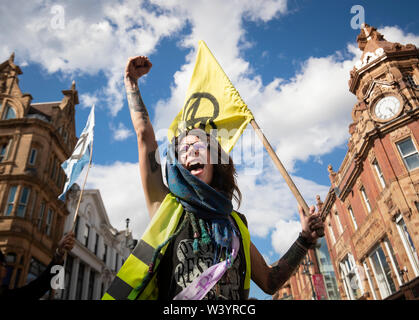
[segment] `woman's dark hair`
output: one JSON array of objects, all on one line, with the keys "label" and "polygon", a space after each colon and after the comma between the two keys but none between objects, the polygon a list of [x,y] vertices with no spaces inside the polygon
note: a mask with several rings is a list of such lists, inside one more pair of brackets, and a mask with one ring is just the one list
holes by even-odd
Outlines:
[{"label": "woman's dark hair", "polygon": [[[232,159],[221,147],[216,138],[207,133],[205,133],[208,145],[208,150],[213,153],[216,145],[217,151],[217,155],[215,160],[213,155],[210,155],[213,168],[213,175],[211,183],[209,185],[215,189],[223,193],[230,200],[234,199],[237,203],[239,209],[242,199],[242,195],[237,183],[237,173]],[[188,135],[194,135],[203,140],[202,134],[195,134],[195,130],[201,130],[199,129],[193,129],[187,131],[175,138],[176,152],[176,156],[178,159],[178,145],[182,138]]]}]

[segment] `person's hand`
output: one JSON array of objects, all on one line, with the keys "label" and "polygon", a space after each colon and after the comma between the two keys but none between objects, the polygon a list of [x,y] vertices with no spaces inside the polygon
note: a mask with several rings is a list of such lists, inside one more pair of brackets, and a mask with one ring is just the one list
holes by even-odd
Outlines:
[{"label": "person's hand", "polygon": [[324,236],[324,224],[321,217],[319,213],[315,213],[315,207],[311,205],[309,214],[305,214],[303,208],[300,206],[298,206],[302,228],[302,236],[305,237],[308,242],[313,243],[320,237]]},{"label": "person's hand", "polygon": [[149,59],[145,56],[138,56],[136,57],[130,57],[128,60],[125,68],[124,81],[127,88],[137,85],[138,79],[149,72],[152,66],[152,64]]},{"label": "person's hand", "polygon": [[73,232],[69,232],[62,238],[58,245],[57,252],[58,255],[62,257],[64,256],[66,252],[70,252],[73,249],[75,241],[75,235]]}]

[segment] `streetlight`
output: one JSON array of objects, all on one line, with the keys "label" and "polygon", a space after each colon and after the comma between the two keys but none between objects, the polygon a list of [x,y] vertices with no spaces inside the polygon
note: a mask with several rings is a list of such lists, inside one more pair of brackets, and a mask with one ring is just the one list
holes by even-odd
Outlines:
[{"label": "streetlight", "polygon": [[312,296],[313,300],[316,300],[316,293],[315,293],[311,277],[312,276],[310,272],[309,267],[313,265],[313,263],[306,255],[306,257],[302,263],[301,264],[303,267],[303,272],[301,272],[309,277],[309,279],[310,283],[312,292]]}]

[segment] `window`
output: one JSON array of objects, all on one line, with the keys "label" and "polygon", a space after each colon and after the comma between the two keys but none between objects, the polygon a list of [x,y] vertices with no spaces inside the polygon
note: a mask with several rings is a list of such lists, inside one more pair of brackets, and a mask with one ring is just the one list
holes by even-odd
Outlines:
[{"label": "window", "polygon": [[8,153],[11,141],[11,139],[8,140],[8,141],[1,144],[0,147],[0,162],[1,162],[5,161],[8,157]]},{"label": "window", "polygon": [[36,259],[32,257],[31,259],[30,266],[27,277],[26,283],[28,283],[39,277],[41,274],[46,268],[46,266]]},{"label": "window", "polygon": [[45,208],[45,203],[43,200],[41,203],[39,212],[38,217],[38,229],[40,230],[43,223],[43,219]]},{"label": "window", "polygon": [[72,282],[71,280],[71,276],[73,265],[73,257],[69,254],[68,253],[65,265],[65,281],[64,296],[63,296],[65,300],[68,300],[70,297],[70,291]]},{"label": "window", "polygon": [[24,217],[26,213],[27,205],[30,193],[30,188],[24,187],[23,188],[21,192],[20,198],[17,211],[17,216],[22,217]]},{"label": "window", "polygon": [[87,248],[88,247],[89,235],[90,231],[90,227],[86,224],[85,226],[84,235],[84,244]]},{"label": "window", "polygon": [[340,219],[338,212],[336,210],[335,215],[338,227],[340,234],[344,233],[343,232],[343,229]]},{"label": "window", "polygon": [[14,108],[9,105],[7,105],[6,108],[6,112],[4,113],[3,120],[12,119],[16,118],[16,113],[14,109]]},{"label": "window", "polygon": [[349,212],[355,229],[356,231],[358,228],[354,214],[351,206],[349,206],[348,209]]},{"label": "window", "polygon": [[396,220],[398,230],[401,238],[409,259],[414,271],[415,275],[415,276],[419,276],[419,259],[418,254],[412,239],[402,216],[400,214],[399,216]]},{"label": "window", "polygon": [[31,207],[29,219],[33,219],[31,218],[34,217],[34,213],[37,199],[37,193],[35,190],[33,193],[32,205]]},{"label": "window", "polygon": [[76,300],[80,300],[82,299],[83,283],[85,267],[83,263],[81,261],[79,264],[79,268],[78,272],[77,281],[76,294],[75,298]]},{"label": "window", "polygon": [[369,257],[373,270],[375,277],[382,299],[384,299],[396,291],[395,285],[391,276],[391,270],[389,265],[386,260],[383,249],[379,245],[371,254]]},{"label": "window", "polygon": [[375,169],[376,172],[380,183],[382,188],[384,189],[386,186],[386,185],[381,168],[380,167],[377,160],[375,159],[372,164]]},{"label": "window", "polygon": [[329,223],[328,226],[328,228],[331,240],[332,240],[332,244],[335,244],[336,242],[336,240],[333,230],[331,223]]},{"label": "window", "polygon": [[8,216],[10,216],[12,212],[15,200],[16,193],[17,187],[18,186],[12,186],[9,191],[8,202],[6,207],[6,211],[5,215]]},{"label": "window", "polygon": [[106,265],[107,255],[108,248],[106,244],[104,245],[104,249],[103,260]]},{"label": "window", "polygon": [[37,149],[33,148],[32,148],[30,152],[29,159],[29,164],[31,165],[35,165],[37,153]]},{"label": "window", "polygon": [[406,79],[410,86],[414,88],[418,88],[419,87],[416,83],[412,75],[406,75]]},{"label": "window", "polygon": [[386,238],[384,242],[383,241],[385,250],[387,252],[387,256],[390,260],[390,261],[394,275],[395,275],[399,285],[402,285],[402,279],[400,276],[400,268],[396,258],[395,257],[393,249],[388,239]]},{"label": "window", "polygon": [[368,213],[372,212],[371,211],[371,206],[368,198],[364,187],[360,187],[362,188],[360,190],[365,204],[367,208]]},{"label": "window", "polygon": [[399,151],[408,170],[411,171],[419,167],[419,155],[417,150],[411,138],[409,138],[401,142],[397,143],[397,146]]},{"label": "window", "polygon": [[53,179],[55,178],[56,168],[56,161],[54,157],[51,162],[52,166],[52,168],[50,178]]},{"label": "window", "polygon": [[358,273],[358,269],[355,263],[353,256],[349,253],[340,263],[340,267],[341,275],[347,295],[349,300],[355,300],[361,297],[363,293],[363,289],[361,280]]},{"label": "window", "polygon": [[375,301],[377,298],[374,287],[373,286],[371,278],[370,269],[368,267],[367,263],[364,261],[363,263],[364,271],[367,277],[367,280],[371,290],[372,295]]},{"label": "window", "polygon": [[75,234],[75,238],[77,239],[78,238],[79,224],[79,220],[80,220],[78,215],[77,214],[75,225],[75,232],[74,230]]},{"label": "window", "polygon": [[99,234],[96,233],[95,242],[94,250],[94,254],[97,255],[98,248],[99,238]]},{"label": "window", "polygon": [[95,277],[95,272],[96,271],[92,270],[90,272],[89,278],[88,291],[88,295],[87,299],[89,300],[93,300],[94,287]]},{"label": "window", "polygon": [[49,236],[51,234],[51,230],[53,218],[54,212],[51,208],[48,208],[48,212],[46,222],[46,234]]}]

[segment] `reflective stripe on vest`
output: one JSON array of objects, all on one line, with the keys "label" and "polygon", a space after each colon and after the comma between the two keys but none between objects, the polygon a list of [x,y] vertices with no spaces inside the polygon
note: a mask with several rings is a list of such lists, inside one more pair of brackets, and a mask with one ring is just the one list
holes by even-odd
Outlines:
[{"label": "reflective stripe on vest", "polygon": [[[183,207],[170,192],[165,198],[157,211],[153,217],[149,225],[138,244],[118,272],[115,278],[101,300],[131,300],[135,299],[142,300],[156,300],[158,296],[157,278],[156,277],[158,272],[154,273],[150,281],[141,293],[134,290],[139,286],[143,279],[147,274],[149,270],[149,265],[152,259],[155,249],[173,234],[176,230],[183,212]],[[239,228],[245,253],[246,265],[246,273],[244,285],[244,289],[248,291],[250,287],[250,237],[248,229],[237,214],[233,211],[232,216],[235,220]],[[157,268],[168,246],[167,244],[161,251],[155,263],[154,270]]]}]

